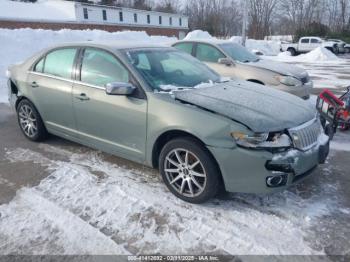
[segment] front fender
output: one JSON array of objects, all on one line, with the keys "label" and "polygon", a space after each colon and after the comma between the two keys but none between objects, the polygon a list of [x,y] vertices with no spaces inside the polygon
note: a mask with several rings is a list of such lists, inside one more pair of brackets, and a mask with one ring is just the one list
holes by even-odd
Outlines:
[{"label": "front fender", "polygon": [[169,99],[163,97],[159,94],[153,94],[148,96],[148,111],[147,132],[146,155],[146,163],[152,163],[152,156],[153,148],[158,138],[163,134],[170,131],[180,131],[190,134],[198,139],[205,145],[210,146],[224,148],[232,148],[236,146],[234,141],[230,135],[232,126],[232,124],[241,125],[225,117],[199,108],[191,105],[181,103],[176,101],[168,95]]}]

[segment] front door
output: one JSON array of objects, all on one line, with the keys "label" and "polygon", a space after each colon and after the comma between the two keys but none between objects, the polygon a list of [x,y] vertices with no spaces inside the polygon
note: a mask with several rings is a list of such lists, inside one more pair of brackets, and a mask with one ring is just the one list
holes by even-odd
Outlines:
[{"label": "front door", "polygon": [[140,98],[132,96],[125,96],[107,95],[105,89],[106,83],[121,82],[135,84],[130,73],[118,59],[112,54],[104,50],[91,48],[86,48],[82,58],[80,74],[80,80],[75,83],[73,89],[73,103],[78,130],[82,141],[101,149],[139,162],[143,162],[145,158],[146,133],[147,101],[145,98]]}]

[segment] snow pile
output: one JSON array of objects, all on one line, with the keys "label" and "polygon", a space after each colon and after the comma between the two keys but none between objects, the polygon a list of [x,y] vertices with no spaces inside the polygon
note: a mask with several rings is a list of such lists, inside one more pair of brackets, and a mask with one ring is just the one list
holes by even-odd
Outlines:
[{"label": "snow pile", "polygon": [[109,254],[113,253],[126,254],[131,253],[152,254],[156,253],[171,254],[203,253],[228,254],[299,254],[322,254],[322,251],[314,250],[305,239],[310,233],[309,229],[319,223],[318,218],[327,215],[339,206],[334,202],[335,188],[324,185],[323,192],[309,199],[305,199],[289,191],[264,198],[252,195],[235,194],[234,198],[229,201],[213,200],[204,205],[192,205],[179,200],[167,190],[157,175],[145,169],[141,171],[126,169],[105,160],[102,155],[93,151],[85,153],[76,153],[65,149],[43,144],[39,146],[48,154],[43,154],[26,149],[19,148],[7,151],[6,158],[13,163],[32,162],[46,168],[52,174],[42,181],[39,186],[20,190],[11,204],[0,206],[0,246],[3,254],[20,252],[24,254]]},{"label": "snow pile", "polygon": [[74,2],[69,1],[53,0],[48,1],[46,0],[41,0],[36,3],[19,2],[15,1],[3,0],[0,3],[0,18],[6,19],[10,19],[33,20],[31,19],[40,20],[65,21],[76,21],[76,16],[75,11]]},{"label": "snow pile", "polygon": [[267,59],[285,62],[291,62],[310,63],[331,62],[338,62],[343,60],[324,47],[319,47],[305,54],[303,54],[296,56],[291,56],[290,52],[286,51],[279,54],[275,57],[271,57],[267,56],[265,58]]},{"label": "snow pile", "polygon": [[306,54],[300,56],[305,61],[310,62],[329,61],[338,61],[341,59],[337,57],[337,56],[327,49],[323,47],[319,47]]},{"label": "snow pile", "polygon": [[193,31],[188,33],[186,37],[185,36],[184,40],[188,40],[205,39],[203,40],[208,39],[215,39],[206,31],[199,30],[195,30]]},{"label": "snow pile", "polygon": [[[254,53],[262,53],[263,55],[274,56],[278,55],[280,53],[281,45],[279,41],[275,41],[271,40],[272,41],[261,40],[247,39],[246,42],[246,48],[250,51]],[[238,36],[234,36],[229,39],[229,40],[235,43],[242,44],[242,37]]]},{"label": "snow pile", "polygon": [[37,52],[43,49],[57,44],[69,42],[94,40],[99,41],[119,41],[142,42],[153,43],[155,44],[173,42],[177,40],[175,37],[155,36],[148,36],[144,31],[124,31],[111,33],[99,30],[74,30],[64,29],[59,31],[55,31],[38,29],[18,29],[14,30],[6,29],[0,29],[0,43],[1,41],[0,55],[1,59],[0,64],[0,103],[7,103],[7,94],[6,85],[7,79],[5,73],[9,65],[23,61]]}]

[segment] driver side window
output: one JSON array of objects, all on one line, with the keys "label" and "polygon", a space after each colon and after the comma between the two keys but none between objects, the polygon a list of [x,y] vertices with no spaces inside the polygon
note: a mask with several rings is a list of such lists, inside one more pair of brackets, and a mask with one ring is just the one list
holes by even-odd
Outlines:
[{"label": "driver side window", "polygon": [[107,83],[120,82],[129,83],[129,73],[127,69],[111,54],[105,51],[97,49],[87,48],[84,53],[81,70],[81,81],[85,83],[97,86],[104,87]]},{"label": "driver side window", "polygon": [[196,54],[196,58],[197,58],[202,61],[207,62],[217,63],[220,58],[225,58],[225,55],[216,48],[212,46],[205,44],[199,44],[197,45]]}]

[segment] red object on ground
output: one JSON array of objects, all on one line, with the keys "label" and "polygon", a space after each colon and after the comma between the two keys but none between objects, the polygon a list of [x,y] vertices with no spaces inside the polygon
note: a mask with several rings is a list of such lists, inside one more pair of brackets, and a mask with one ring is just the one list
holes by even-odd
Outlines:
[{"label": "red object on ground", "polygon": [[343,107],[344,105],[344,101],[341,100],[333,94],[330,90],[326,89],[320,94],[320,98],[324,100],[326,103],[331,105],[337,108],[339,107]]}]

